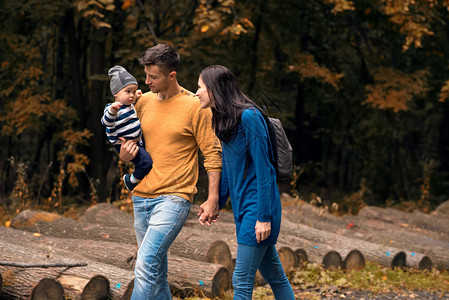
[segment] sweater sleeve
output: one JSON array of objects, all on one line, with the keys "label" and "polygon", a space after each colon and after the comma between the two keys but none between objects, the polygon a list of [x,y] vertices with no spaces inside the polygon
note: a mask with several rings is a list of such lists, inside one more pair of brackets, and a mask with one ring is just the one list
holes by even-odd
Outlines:
[{"label": "sweater sleeve", "polygon": [[242,115],[242,124],[246,140],[247,140],[248,150],[254,164],[256,176],[257,188],[257,220],[261,222],[267,222],[271,221],[271,200],[272,194],[271,190],[272,186],[272,169],[273,167],[269,159],[268,141],[267,128],[264,120],[261,114],[256,112],[255,109],[246,109]]},{"label": "sweater sleeve", "polygon": [[207,172],[216,171],[221,172],[222,168],[221,149],[221,145],[212,128],[211,121],[212,123],[212,113],[210,109],[201,109],[198,101],[198,106],[193,107],[193,115],[192,119],[193,125],[193,133],[196,141],[200,149],[204,156],[204,166]]},{"label": "sweater sleeve", "polygon": [[111,107],[111,103],[110,103],[106,105],[104,109],[104,113],[101,119],[101,123],[106,127],[109,128],[113,126],[116,118],[117,118],[117,114],[112,114],[109,110],[110,105]]}]

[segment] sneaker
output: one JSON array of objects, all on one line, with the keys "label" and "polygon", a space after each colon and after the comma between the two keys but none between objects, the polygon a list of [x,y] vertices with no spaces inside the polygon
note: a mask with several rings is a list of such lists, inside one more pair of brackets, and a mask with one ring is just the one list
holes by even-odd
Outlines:
[{"label": "sneaker", "polygon": [[127,189],[130,191],[131,191],[137,186],[138,182],[134,183],[131,180],[131,175],[127,174],[126,173],[123,177],[123,181],[126,188]]}]

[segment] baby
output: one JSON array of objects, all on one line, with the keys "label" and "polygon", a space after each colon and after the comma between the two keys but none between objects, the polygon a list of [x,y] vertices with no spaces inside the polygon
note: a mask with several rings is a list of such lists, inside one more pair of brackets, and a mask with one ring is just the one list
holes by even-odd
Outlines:
[{"label": "baby", "polygon": [[[110,79],[110,86],[111,92],[115,99],[115,102],[107,104],[104,110],[104,114],[100,121],[106,128],[106,134],[108,139],[114,146],[117,152],[120,153],[121,142],[119,137],[138,142],[141,140],[141,126],[133,105],[142,95],[142,91],[138,89],[138,84],[135,78],[121,66],[115,66],[108,71],[108,75]],[[123,179],[126,188],[131,191],[137,186],[138,182],[144,178],[149,173],[152,168],[153,162],[151,157],[144,147],[140,146],[136,157],[131,161],[135,166],[134,174],[124,174]]]}]

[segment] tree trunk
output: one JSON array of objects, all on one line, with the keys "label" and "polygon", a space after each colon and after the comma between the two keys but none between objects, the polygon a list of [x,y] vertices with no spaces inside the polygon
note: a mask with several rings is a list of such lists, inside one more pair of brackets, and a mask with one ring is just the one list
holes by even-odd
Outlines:
[{"label": "tree trunk", "polygon": [[425,254],[440,268],[445,269],[449,269],[449,243],[444,241],[438,240],[439,234],[429,230],[422,230],[418,228],[411,232],[404,223],[402,228],[393,224],[374,219],[369,219],[358,216],[351,216],[337,217],[326,212],[316,207],[303,203],[296,207],[292,207],[284,208],[284,218],[290,221],[296,222],[310,226],[314,228],[343,235],[348,237],[355,238],[382,245],[389,245],[398,248]]},{"label": "tree trunk", "polygon": [[[104,98],[103,81],[96,79],[90,81],[90,101],[89,126],[93,134],[90,144],[90,159],[89,172],[94,180],[99,179],[100,183],[97,192],[98,198],[100,202],[105,202],[107,193],[105,188],[106,186],[106,180],[107,168],[110,156],[106,148],[106,144],[105,129],[100,122],[100,119],[103,114],[104,102]],[[95,31],[94,37],[92,43],[90,65],[91,76],[106,75],[107,70],[105,66],[105,47],[106,29],[100,29]]]},{"label": "tree trunk", "polygon": [[414,268],[428,268],[431,260],[423,254],[401,249],[387,245],[382,245],[373,243],[358,239],[348,237],[338,234],[316,229],[302,224],[291,222],[286,220],[282,223],[281,236],[280,242],[284,239],[289,240],[289,245],[295,245],[296,238],[301,238],[296,245],[297,248],[302,248],[309,254],[312,248],[321,247],[327,248],[331,247],[338,252],[344,257],[352,250],[357,249],[369,260],[378,263],[382,265],[391,267],[395,266],[395,256],[402,252],[406,254],[406,266]]},{"label": "tree trunk", "polygon": [[[130,260],[137,251],[136,247],[130,247],[129,245],[106,242],[86,240],[77,240],[63,239],[51,237],[35,237],[31,234],[8,228],[0,228],[1,243],[8,244],[13,250],[14,247],[26,249],[31,246],[34,252],[46,254],[40,257],[48,257],[69,259],[75,261],[88,261],[88,267],[95,265],[103,265],[129,272],[133,274]],[[195,290],[199,290],[206,295],[213,296],[217,296],[219,292],[228,289],[230,282],[230,272],[226,269],[227,273],[223,271],[224,267],[220,265],[184,258],[169,254],[168,259],[168,279],[169,283],[173,288],[180,289],[185,289],[194,286]],[[111,279],[110,272],[104,272],[98,269],[97,273],[104,275],[105,278]],[[0,256],[4,260],[13,261],[14,257],[4,257],[3,252]],[[83,290],[85,285],[87,284],[86,280],[82,280],[84,285],[77,287],[79,291]],[[76,279],[70,277],[65,277],[67,284]],[[183,270],[184,277],[180,278],[179,270]],[[113,284],[117,284],[117,280],[111,282],[111,289],[114,288]],[[66,241],[71,241],[70,245],[63,245]],[[190,272],[191,268],[195,268],[195,272]],[[13,244],[14,241],[21,244]],[[36,262],[40,262],[44,261],[37,260]],[[75,248],[71,248],[72,244]]]},{"label": "tree trunk", "polygon": [[413,213],[409,213],[398,210],[391,208],[383,208],[370,206],[366,206],[359,212],[358,216],[361,217],[382,220],[382,221],[394,224],[406,224],[416,227],[428,230],[432,230],[439,233],[443,236],[448,237],[449,235],[449,219],[430,215],[415,210]]},{"label": "tree trunk", "polygon": [[14,217],[11,223],[11,227],[32,232],[48,235],[56,237],[78,239],[86,239],[124,243],[133,245],[137,245],[134,229],[127,228],[107,227],[96,224],[84,223],[65,217],[55,214],[41,211],[25,210]]},{"label": "tree trunk", "polygon": [[449,217],[449,200],[442,203],[436,208],[434,212],[430,213],[433,215],[437,215],[436,216],[448,219]]},{"label": "tree trunk", "polygon": [[89,207],[80,219],[81,222],[98,224],[109,227],[123,227],[127,228],[134,229],[134,216],[131,214],[121,210],[108,203],[100,203]]},{"label": "tree trunk", "polygon": [[82,239],[61,238],[50,236],[35,236],[30,232],[0,226],[0,239],[5,242],[19,245],[23,247],[29,247],[29,245],[46,251],[52,254],[54,253],[76,257],[81,260],[85,258],[129,270],[133,269],[133,263],[137,250],[137,245],[131,245],[107,241],[101,241]]},{"label": "tree trunk", "polygon": [[0,240],[0,246],[2,250],[0,253],[1,260],[10,262],[43,264],[50,263],[72,264],[82,262],[87,263],[87,266],[79,267],[56,267],[46,268],[42,267],[22,268],[7,266],[0,266],[0,270],[4,279],[4,284],[2,294],[6,299],[27,299],[31,294],[33,288],[38,282],[44,278],[48,278],[58,280],[65,290],[65,295],[74,298],[79,298],[85,286],[89,281],[93,277],[100,274],[104,275],[111,282],[111,293],[112,299],[120,299],[123,295],[129,282],[131,281],[134,275],[132,271],[122,269],[114,266],[93,261],[86,258],[82,261],[66,255],[53,254],[49,251],[45,251],[32,245],[25,247]]}]

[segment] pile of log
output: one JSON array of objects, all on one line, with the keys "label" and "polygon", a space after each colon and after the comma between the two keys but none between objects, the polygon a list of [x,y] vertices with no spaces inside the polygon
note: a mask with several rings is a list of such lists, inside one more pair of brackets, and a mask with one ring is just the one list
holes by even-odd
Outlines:
[{"label": "pile of log", "polygon": [[[129,299],[132,292],[134,275],[133,271],[137,250],[137,246],[133,225],[133,216],[109,204],[102,203],[90,207],[78,221],[56,214],[40,211],[26,210],[20,213],[12,220],[10,228],[0,227],[0,299],[67,299]],[[418,212],[408,213],[395,210],[372,207],[364,207],[358,216],[337,217],[309,204],[297,203],[283,207],[283,220],[277,248],[284,269],[288,274],[308,262],[320,264],[327,268],[362,269],[368,260],[389,267],[428,269],[432,267],[449,270],[449,219],[444,208],[430,215]],[[219,221],[210,226],[202,226],[198,223],[196,214],[199,207],[194,205],[185,226],[169,250],[168,257],[169,264],[168,279],[172,292],[182,296],[198,294],[214,298],[232,287],[231,280],[237,249],[233,212],[221,211]],[[255,276],[257,284],[266,284],[259,273]]]}]

